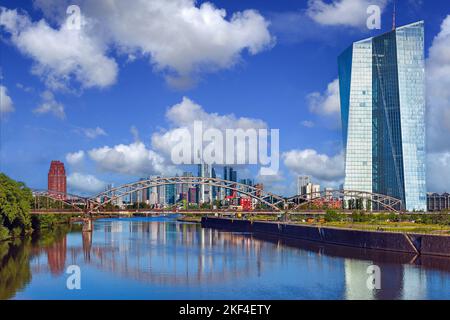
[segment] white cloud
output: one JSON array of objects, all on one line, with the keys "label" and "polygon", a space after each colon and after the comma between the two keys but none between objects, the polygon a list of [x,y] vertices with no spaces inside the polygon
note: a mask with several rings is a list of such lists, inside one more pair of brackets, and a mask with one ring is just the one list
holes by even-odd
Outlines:
[{"label": "white cloud", "polygon": [[200,70],[211,70],[227,68],[235,64],[239,59],[241,51],[247,49],[250,54],[255,54],[264,49],[272,43],[272,38],[267,28],[268,23],[257,11],[249,10],[235,13],[227,19],[225,10],[216,8],[212,3],[205,2],[197,6],[194,0],[156,0],[150,1],[144,0],[128,2],[114,1],[97,1],[95,5],[87,8],[88,13],[96,17],[114,42],[121,46],[122,50],[128,53],[137,53],[150,57],[156,69],[174,71],[179,75],[184,76]]},{"label": "white cloud", "polygon": [[309,0],[306,14],[316,22],[322,25],[337,26],[366,27],[366,23],[369,16],[367,12],[368,7],[372,5],[378,5],[382,12],[386,5],[388,0],[333,0],[330,2],[326,2],[322,0]]},{"label": "white cloud", "polygon": [[450,151],[450,83],[450,15],[448,15],[441,25],[441,31],[434,39],[431,47],[429,50],[429,57],[427,61],[427,73],[428,121],[427,125],[428,129],[428,143],[430,152],[437,152]]},{"label": "white cloud", "polygon": [[310,93],[307,97],[309,104],[309,108],[310,112],[320,115],[328,116],[331,115],[335,115],[340,113],[340,108],[339,85],[339,79],[336,79],[329,83],[325,92],[324,93],[316,92]]},{"label": "white cloud", "polygon": [[8,91],[6,87],[2,85],[0,85],[0,114],[4,114],[15,111],[14,110],[14,107],[13,102],[10,96],[8,95]]},{"label": "white cloud", "polygon": [[[166,118],[170,125],[168,129],[158,132],[153,133],[151,140],[151,147],[146,146],[139,138],[136,127],[131,128],[134,140],[132,144],[121,144],[113,146],[104,146],[99,148],[95,148],[85,152],[79,151],[67,155],[66,161],[76,163],[84,157],[84,152],[88,155],[90,160],[94,162],[100,171],[135,176],[146,176],[154,174],[161,174],[174,175],[176,171],[171,158],[171,152],[173,147],[179,143],[176,133],[182,130],[187,130],[192,133],[193,127],[193,122],[197,120],[203,121],[204,129],[212,128],[216,128],[220,130],[240,128],[245,129],[256,128],[254,129],[267,128],[267,124],[263,120],[241,117],[237,117],[232,114],[224,115],[220,115],[216,113],[208,113],[199,105],[187,98],[183,98],[181,102],[168,109],[166,113]],[[235,152],[242,152],[238,150]]]},{"label": "white cloud", "polygon": [[[155,70],[163,72],[169,84],[179,87],[190,86],[201,73],[230,68],[240,61],[243,51],[253,55],[272,46],[275,40],[268,31],[268,21],[255,10],[246,10],[228,15],[224,9],[216,8],[211,2],[204,2],[200,4],[193,0],[136,0],[132,1],[112,0],[101,0],[91,1],[81,0],[77,2],[86,18],[85,35],[94,50],[104,45],[132,59],[141,58],[148,59]],[[71,1],[63,1],[66,5],[61,5],[62,0],[36,0],[35,6],[42,9],[46,15],[59,23],[64,19],[66,7]]]},{"label": "white cloud", "polygon": [[96,128],[81,128],[82,133],[88,138],[93,139],[94,139],[100,136],[106,136],[107,134],[103,129],[97,126]]},{"label": "white cloud", "polygon": [[317,181],[333,183],[337,184],[344,178],[344,155],[341,153],[331,157],[325,154],[320,154],[316,151],[311,149],[306,149],[304,150],[293,150],[283,153],[282,157],[285,165],[290,170],[297,175],[310,175]]},{"label": "white cloud", "polygon": [[[169,157],[174,146],[179,143],[179,133],[188,131],[194,138],[193,127],[194,121],[201,121],[204,131],[210,128],[214,128],[220,130],[223,134],[226,129],[260,129],[267,128],[267,124],[263,121],[259,119],[248,118],[244,117],[236,117],[234,114],[220,115],[216,113],[209,113],[204,110],[203,107],[186,97],[183,97],[182,101],[168,109],[166,113],[166,118],[171,125],[170,129],[152,134],[152,146],[167,157]],[[245,152],[242,149],[235,152]],[[214,142],[208,142],[208,144],[214,144]]]},{"label": "white cloud", "polygon": [[69,152],[66,156],[66,160],[70,165],[75,166],[79,165],[84,159],[85,153],[83,150],[79,150],[81,151],[70,153]]},{"label": "white cloud", "polygon": [[22,90],[27,93],[30,93],[34,91],[34,88],[32,87],[27,86],[22,84],[23,83],[18,83],[17,82],[16,87]]},{"label": "white cloud", "polygon": [[52,92],[51,92],[47,90],[42,93],[41,98],[42,96],[42,102],[37,108],[32,111],[35,113],[40,114],[51,113],[57,117],[64,120],[65,116],[64,105],[56,101],[54,96]]},{"label": "white cloud", "polygon": [[149,149],[142,142],[138,141],[128,145],[122,144],[112,147],[106,146],[99,148],[90,150],[88,153],[90,158],[94,161],[100,170],[105,171],[138,176],[144,176],[169,172],[170,168],[165,165],[164,158],[157,153]]},{"label": "white cloud", "polygon": [[87,193],[91,194],[100,192],[104,190],[106,183],[100,180],[94,176],[89,174],[85,174],[74,172],[67,177],[68,187],[76,192]]},{"label": "white cloud", "polygon": [[307,128],[313,128],[315,125],[313,121],[307,120],[305,120],[301,122],[302,126],[306,127]]},{"label": "white cloud", "polygon": [[28,16],[19,14],[16,10],[9,10],[2,7],[0,11],[0,24],[11,36],[11,42],[24,54],[32,58],[35,63],[32,69],[33,73],[43,78],[49,88],[56,89],[66,88],[71,79],[75,79],[83,88],[98,87],[107,87],[115,82],[118,70],[116,62],[105,55],[105,48],[99,40],[89,35],[90,29],[86,24],[81,30],[70,30],[64,22],[58,29],[52,28],[44,19],[33,23]]}]

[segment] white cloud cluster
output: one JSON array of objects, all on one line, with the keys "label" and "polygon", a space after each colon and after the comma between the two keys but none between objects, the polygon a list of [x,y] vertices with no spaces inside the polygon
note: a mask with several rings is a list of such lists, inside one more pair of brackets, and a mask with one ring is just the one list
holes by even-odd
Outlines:
[{"label": "white cloud cluster", "polygon": [[330,2],[326,2],[322,0],[309,0],[308,2],[307,15],[316,22],[322,25],[335,26],[365,27],[368,17],[367,10],[369,6],[376,5],[380,7],[381,11],[386,7],[387,0],[334,0]]},{"label": "white cloud cluster", "polygon": [[79,150],[81,151],[70,153],[69,152],[66,156],[66,161],[72,166],[77,166],[82,163],[84,159],[85,153],[83,150]]},{"label": "white cloud cluster", "polygon": [[56,101],[54,95],[51,91],[46,90],[42,93],[41,98],[42,98],[42,102],[37,108],[33,110],[34,113],[39,114],[51,113],[55,116],[61,119],[64,119],[65,117],[64,105]]},{"label": "white cloud cluster", "polygon": [[[223,134],[226,129],[260,129],[267,128],[267,124],[263,120],[243,117],[237,117],[233,114],[224,115],[220,115],[216,113],[208,113],[198,104],[186,97],[183,97],[182,101],[168,109],[165,116],[171,125],[170,129],[152,134],[152,144],[155,149],[159,151],[167,157],[169,157],[173,148],[179,141],[180,135],[187,130],[193,138],[193,125],[194,121],[201,121],[203,126],[204,131],[210,128],[219,129]],[[208,142],[208,144],[213,144],[216,142]],[[246,151],[238,150],[236,152],[244,152]]]},{"label": "white cloud cluster", "polygon": [[96,17],[105,28],[111,39],[120,46],[123,51],[134,54],[140,54],[151,57],[152,62],[158,70],[168,69],[184,76],[203,69],[227,68],[236,63],[242,50],[247,49],[249,53],[255,54],[264,49],[272,43],[272,38],[267,28],[268,22],[254,10],[248,10],[236,13],[227,19],[226,10],[216,8],[212,3],[204,2],[198,6],[194,0],[139,0],[130,2],[114,1],[98,1],[95,5],[87,8],[89,14]]},{"label": "white cloud cluster", "polygon": [[77,172],[74,172],[67,177],[67,181],[69,189],[76,193],[86,194],[92,194],[97,193],[103,191],[106,185],[106,182],[100,180],[94,176],[89,174],[85,174]]},{"label": "white cloud cluster", "polygon": [[434,39],[431,47],[429,50],[429,57],[427,61],[427,80],[428,108],[429,146],[432,152],[437,152],[446,150],[450,151],[450,119],[450,27],[450,15],[448,15],[441,25],[441,31]]},{"label": "white cloud cluster", "polygon": [[90,139],[94,139],[100,136],[106,136],[107,134],[104,129],[101,128],[97,126],[96,128],[82,128],[80,129],[85,136]]},{"label": "white cloud cluster", "polygon": [[152,150],[147,148],[143,142],[138,141],[128,145],[120,144],[113,147],[106,146],[99,148],[90,150],[88,153],[89,157],[93,160],[101,171],[119,173],[128,175],[143,176],[167,172],[171,169],[167,166],[166,167],[164,158]]},{"label": "white cloud cluster", "polygon": [[59,29],[54,29],[44,19],[33,23],[28,16],[20,14],[15,10],[0,8],[0,24],[11,36],[11,41],[23,54],[32,58],[35,63],[32,69],[33,73],[42,77],[49,88],[56,89],[65,88],[73,78],[84,88],[109,86],[115,82],[118,71],[117,63],[113,59],[106,56],[104,46],[88,34],[88,28],[84,27],[79,30],[70,30],[66,24],[62,24]]},{"label": "white cloud cluster", "polygon": [[285,166],[297,175],[307,175],[312,176],[314,180],[337,184],[344,178],[344,155],[341,153],[331,157],[325,154],[319,154],[316,150],[308,149],[304,150],[293,150],[286,152],[282,155]]},{"label": "white cloud cluster", "polygon": [[2,85],[0,85],[0,114],[4,114],[9,113],[14,111],[14,107],[13,102],[11,98],[8,94],[8,91],[6,87]]},{"label": "white cloud cluster", "polygon": [[339,79],[335,79],[330,83],[328,84],[327,89],[324,93],[316,92],[310,93],[307,97],[309,104],[309,108],[310,112],[320,115],[324,115],[327,116],[332,115],[339,114],[340,110],[339,82]]},{"label": "white cloud cluster", "polygon": [[229,68],[239,62],[242,53],[256,54],[273,45],[274,39],[268,31],[268,21],[255,10],[247,10],[227,15],[225,10],[217,8],[210,2],[197,3],[193,0],[138,0],[130,1],[114,0],[78,1],[82,14],[82,30],[71,30],[65,22],[66,16],[65,10],[73,1],[49,0],[36,0],[34,6],[43,10],[47,17],[61,27],[54,29],[46,21],[32,22],[28,16],[20,14],[15,10],[1,9],[1,25],[11,36],[11,40],[21,52],[31,57],[36,63],[32,71],[45,78],[47,84],[53,88],[59,88],[72,78],[78,81],[83,88],[109,86],[116,81],[118,67],[115,59],[106,55],[112,51],[129,57],[131,61],[137,58],[148,59],[155,70],[164,72],[168,82],[175,86],[187,86],[203,72],[209,72]]},{"label": "white cloud cluster", "polygon": [[66,159],[68,163],[74,166],[82,162],[86,153],[100,171],[135,176],[146,176],[154,174],[175,174],[175,170],[171,157],[171,153],[172,149],[179,141],[175,134],[181,130],[188,130],[192,132],[194,121],[201,121],[204,125],[204,129],[211,128],[216,128],[220,130],[240,128],[243,129],[258,128],[267,128],[267,124],[263,120],[241,117],[237,117],[233,114],[225,115],[220,115],[216,113],[208,113],[202,107],[191,100],[185,97],[181,102],[169,108],[166,113],[166,119],[170,124],[170,128],[164,131],[153,133],[151,140],[151,146],[148,146],[143,142],[139,140],[137,129],[132,127],[132,133],[134,138],[134,142],[129,144],[121,144],[113,146],[106,146],[85,151],[80,151],[67,154]]},{"label": "white cloud cluster", "polygon": [[429,57],[427,61],[427,94],[428,112],[427,117],[428,139],[428,190],[435,192],[439,192],[450,191],[450,180],[443,178],[450,176],[450,81],[450,15],[448,15],[442,23],[440,32],[433,40],[432,46],[429,50]]}]

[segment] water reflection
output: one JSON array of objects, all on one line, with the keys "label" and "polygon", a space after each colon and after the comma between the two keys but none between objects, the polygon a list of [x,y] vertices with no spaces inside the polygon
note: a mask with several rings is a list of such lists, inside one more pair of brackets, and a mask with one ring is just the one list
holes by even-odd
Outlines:
[{"label": "water reflection", "polygon": [[[80,226],[60,229],[50,234],[36,235],[31,239],[9,243],[0,243],[0,298],[52,299],[94,298],[191,299],[404,299],[450,299],[450,264],[447,258],[416,257],[410,255],[323,245],[315,243],[256,235],[226,232],[210,229],[202,229],[199,224],[182,223],[169,219],[128,219],[95,221],[93,232],[81,232]],[[75,292],[65,289],[65,267],[75,264],[81,267],[83,278],[82,290]],[[368,290],[366,285],[367,277],[366,268],[373,263],[379,265],[382,272],[381,282],[383,290]]]}]

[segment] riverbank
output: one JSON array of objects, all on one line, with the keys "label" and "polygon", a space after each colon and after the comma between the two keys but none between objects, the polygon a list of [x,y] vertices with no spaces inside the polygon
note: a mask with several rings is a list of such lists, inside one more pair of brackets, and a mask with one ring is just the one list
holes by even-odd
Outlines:
[{"label": "riverbank", "polygon": [[275,235],[280,237],[300,239],[338,245],[361,248],[408,253],[419,255],[433,255],[450,257],[450,236],[393,232],[360,230],[317,226],[313,226],[275,222],[266,222],[235,219],[203,217],[201,221],[202,227],[219,229],[231,231],[248,232]]}]

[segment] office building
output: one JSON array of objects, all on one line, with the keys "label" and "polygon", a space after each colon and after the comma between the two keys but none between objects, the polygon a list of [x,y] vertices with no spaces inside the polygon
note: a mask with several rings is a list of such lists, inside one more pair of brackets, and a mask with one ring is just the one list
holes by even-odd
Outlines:
[{"label": "office building", "polygon": [[426,210],[425,124],[424,23],[421,21],[397,28],[382,35],[356,42],[343,52],[339,57],[339,71],[340,93],[343,140],[346,153],[344,189],[377,193],[391,196],[402,200],[402,209],[421,211]]},{"label": "office building", "polygon": [[[212,189],[210,185],[200,184],[202,185],[198,185],[198,200],[200,204],[203,203],[209,203],[211,200],[212,193]],[[208,164],[198,164],[198,177],[202,177],[211,178],[212,176],[211,166]]]},{"label": "office building", "polygon": [[65,169],[64,165],[65,164],[60,161],[54,161],[56,160],[52,161],[48,172],[48,190],[60,194],[66,194],[67,192],[67,181]]},{"label": "office building", "polygon": [[428,193],[427,196],[427,210],[431,212],[433,212],[450,211],[450,194],[448,193],[441,194],[433,193]]},{"label": "office building", "polygon": [[302,187],[300,195],[306,195],[307,197],[307,199],[311,199],[316,198],[320,196],[320,185],[309,182],[309,183]]},{"label": "office building", "polygon": [[299,195],[303,194],[302,191],[303,188],[309,183],[311,183],[311,177],[309,176],[298,176],[297,181],[297,194]]},{"label": "office building", "polygon": [[164,204],[171,205],[175,204],[176,202],[176,185],[174,184],[169,184],[165,186],[165,200]]}]

